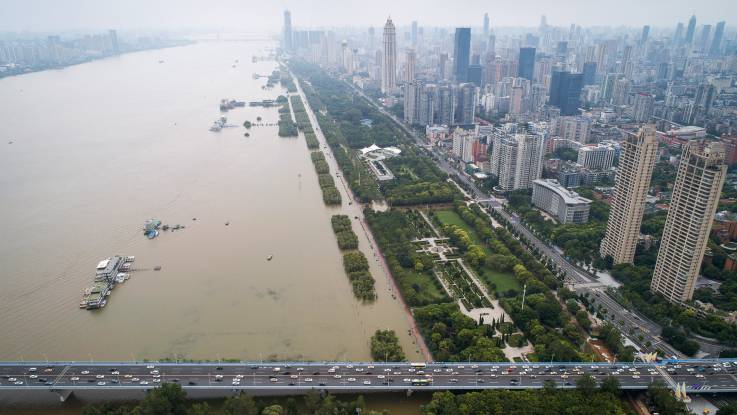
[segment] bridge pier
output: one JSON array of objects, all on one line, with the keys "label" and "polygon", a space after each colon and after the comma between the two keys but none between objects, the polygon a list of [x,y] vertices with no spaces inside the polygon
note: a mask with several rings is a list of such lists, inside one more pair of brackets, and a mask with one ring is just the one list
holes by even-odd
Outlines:
[{"label": "bridge pier", "polygon": [[54,390],[53,392],[59,397],[60,401],[60,402],[64,403],[72,394],[72,390]]},{"label": "bridge pier", "polygon": [[413,390],[411,389],[407,389],[406,391],[406,395],[407,397],[411,397],[411,396],[413,392]]}]

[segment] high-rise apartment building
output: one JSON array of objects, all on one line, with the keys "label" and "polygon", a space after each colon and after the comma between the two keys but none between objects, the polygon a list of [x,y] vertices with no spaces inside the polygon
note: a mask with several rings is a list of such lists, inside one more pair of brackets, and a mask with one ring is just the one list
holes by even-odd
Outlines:
[{"label": "high-rise apartment building", "polygon": [[468,67],[470,62],[470,52],[471,30],[470,28],[456,28],[454,42],[454,55],[453,68],[454,66],[453,74],[456,81],[461,82],[465,82],[467,78]]},{"label": "high-rise apartment building", "polygon": [[644,125],[637,134],[628,134],[621,144],[622,150],[619,161],[615,187],[613,192],[609,217],[605,236],[601,244],[600,252],[603,257],[612,256],[614,264],[625,263],[632,263],[639,234],[646,198],[650,183],[658,146],[655,127],[651,125]]},{"label": "high-rise apartment building", "polygon": [[388,18],[383,31],[383,57],[381,62],[382,66],[381,89],[382,93],[389,94],[394,93],[396,86],[396,61],[397,57],[396,44],[396,30],[391,18]]},{"label": "high-rise apartment building", "polygon": [[283,28],[283,34],[282,45],[285,50],[290,51],[293,49],[293,40],[291,18],[291,12],[285,9],[283,19],[284,17]]},{"label": "high-rise apartment building", "polygon": [[695,33],[696,23],[696,16],[694,15],[693,14],[689,20],[685,37],[685,42],[688,46],[689,45],[693,42]]},{"label": "high-rise apartment building", "polygon": [[483,22],[483,39],[487,39],[489,35],[489,31],[490,23],[488,13],[484,13]]},{"label": "high-rise apartment building", "polygon": [[587,169],[596,170],[609,170],[613,165],[616,154],[616,149],[611,145],[600,144],[596,145],[582,146],[578,151],[577,164],[578,164]]},{"label": "high-rise apartment building", "polygon": [[436,114],[437,123],[441,125],[451,126],[455,124],[455,109],[456,105],[455,88],[451,85],[443,85],[438,88],[437,97],[437,102],[438,102]]},{"label": "high-rise apartment building", "polygon": [[642,92],[635,94],[634,103],[632,109],[632,115],[635,122],[642,123],[648,122],[652,116],[654,111],[655,101],[654,95],[647,93]]},{"label": "high-rise apartment building", "polygon": [[534,73],[535,59],[536,49],[531,47],[523,47],[519,49],[518,68],[518,76],[529,80],[533,80]]},{"label": "high-rise apartment building", "polygon": [[540,134],[534,134],[525,132],[519,133],[510,133],[496,128],[493,134],[493,146],[491,160],[491,171],[499,180],[499,188],[503,191],[508,191],[531,188],[533,181],[541,177],[544,151],[544,136]]},{"label": "high-rise apartment building", "polygon": [[709,51],[710,55],[715,55],[719,54],[720,50],[725,28],[725,21],[721,21],[717,23],[715,31]]},{"label": "high-rise apartment building", "polygon": [[697,141],[691,141],[683,149],[666,221],[651,284],[651,290],[662,295],[671,302],[684,302],[692,298],[696,282],[707,244],[712,223],[727,170],[723,144],[716,142],[708,144]]}]

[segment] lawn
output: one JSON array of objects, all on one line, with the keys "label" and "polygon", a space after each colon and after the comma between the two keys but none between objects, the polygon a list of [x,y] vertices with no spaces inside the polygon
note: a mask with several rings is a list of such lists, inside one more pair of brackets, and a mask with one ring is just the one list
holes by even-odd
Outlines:
[{"label": "lawn", "polygon": [[[522,289],[515,277],[510,273],[496,271],[484,266],[481,270],[480,278],[485,284],[490,291],[495,291],[499,293],[504,292],[510,289],[518,290]],[[482,242],[474,230],[455,212],[451,210],[439,210],[434,212],[438,220],[444,225],[457,225],[467,232],[473,243],[481,247],[487,255],[491,255],[492,253],[488,246]],[[491,289],[492,282],[496,286],[496,290]]]},{"label": "lawn", "polygon": [[426,274],[412,271],[405,271],[402,275],[400,283],[403,287],[403,292],[408,293],[414,293],[417,302],[421,304],[439,303],[449,301],[448,296],[436,280],[434,276],[430,276]]}]

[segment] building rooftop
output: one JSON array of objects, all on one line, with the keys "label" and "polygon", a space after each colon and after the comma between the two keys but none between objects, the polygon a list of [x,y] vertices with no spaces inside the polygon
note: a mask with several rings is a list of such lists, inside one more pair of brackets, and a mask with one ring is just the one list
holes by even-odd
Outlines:
[{"label": "building rooftop", "polygon": [[544,187],[554,192],[560,196],[564,201],[567,205],[580,204],[590,204],[592,201],[589,199],[582,197],[577,193],[573,191],[567,189],[560,185],[557,180],[551,179],[540,179],[532,181],[533,183]]}]

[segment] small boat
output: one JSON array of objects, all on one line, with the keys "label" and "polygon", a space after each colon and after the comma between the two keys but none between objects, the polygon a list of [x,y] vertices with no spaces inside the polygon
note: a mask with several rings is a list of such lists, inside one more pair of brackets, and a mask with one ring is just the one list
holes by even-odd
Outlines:
[{"label": "small boat", "polygon": [[271,254],[267,256],[267,261],[271,261],[273,258],[273,254]]},{"label": "small boat", "polygon": [[161,270],[162,267],[157,265],[157,267],[156,265],[153,269],[154,271],[158,271]]},{"label": "small boat", "polygon": [[228,226],[229,225],[229,221],[227,222],[225,222],[225,226]]}]

